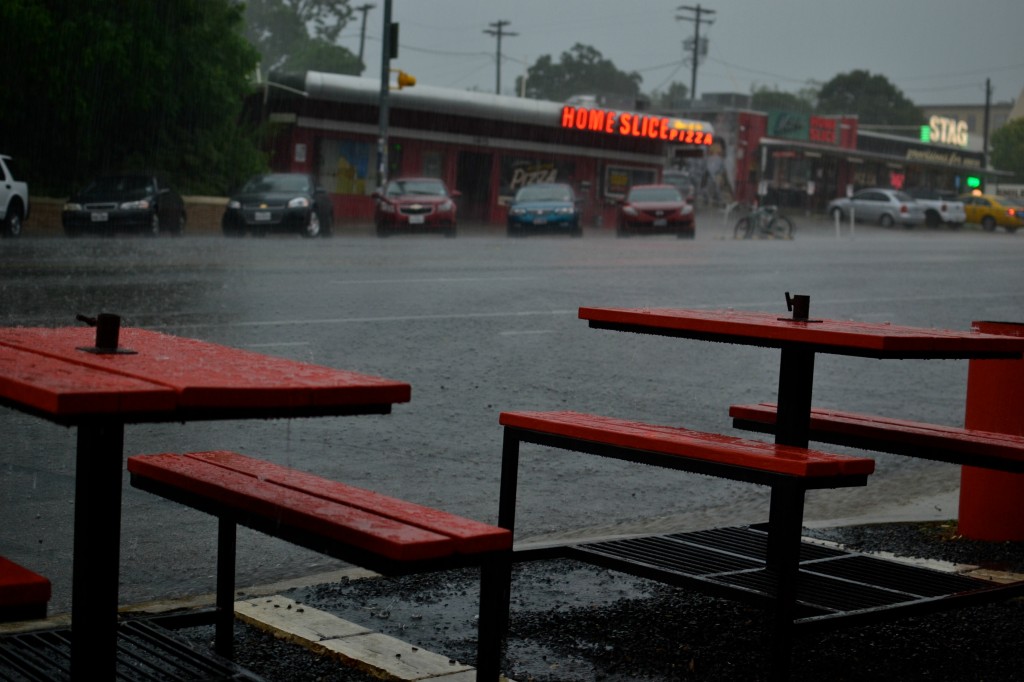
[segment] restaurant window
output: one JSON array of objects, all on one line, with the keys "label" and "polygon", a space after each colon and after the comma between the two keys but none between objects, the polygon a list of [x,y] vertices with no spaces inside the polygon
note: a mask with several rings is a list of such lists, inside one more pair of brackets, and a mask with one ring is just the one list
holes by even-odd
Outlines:
[{"label": "restaurant window", "polygon": [[604,197],[611,199],[624,198],[630,187],[641,184],[652,184],[656,182],[656,171],[652,169],[609,165],[605,167],[604,180]]},{"label": "restaurant window", "polygon": [[365,196],[373,192],[377,152],[371,143],[362,141],[329,139],[321,141],[320,154],[319,182],[328,192],[341,195]]}]

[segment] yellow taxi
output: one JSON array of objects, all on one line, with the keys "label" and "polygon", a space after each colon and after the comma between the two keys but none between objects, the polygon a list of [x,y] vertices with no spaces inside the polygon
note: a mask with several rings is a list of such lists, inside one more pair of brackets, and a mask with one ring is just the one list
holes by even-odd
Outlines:
[{"label": "yellow taxi", "polygon": [[1021,200],[998,195],[973,193],[960,196],[960,200],[965,204],[966,222],[979,224],[987,231],[993,231],[997,226],[1001,226],[1012,234],[1017,228],[1024,227],[1024,207]]}]

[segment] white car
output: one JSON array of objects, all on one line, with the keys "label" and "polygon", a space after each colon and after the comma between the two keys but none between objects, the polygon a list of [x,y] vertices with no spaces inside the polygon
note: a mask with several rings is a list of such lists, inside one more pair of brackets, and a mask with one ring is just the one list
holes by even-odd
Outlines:
[{"label": "white car", "polygon": [[12,161],[10,156],[0,155],[0,231],[3,237],[20,237],[24,221],[28,218],[29,210],[29,197],[28,186],[26,182],[16,180],[12,168]]},{"label": "white car", "polygon": [[962,227],[966,220],[966,210],[963,202],[955,198],[955,194],[951,196],[937,190],[926,188],[907,189],[908,194],[914,197],[925,209],[925,222],[930,227],[937,227],[944,224],[956,228]]},{"label": "white car", "polygon": [[834,218],[838,216],[842,219],[848,219],[852,216],[855,221],[880,224],[886,228],[898,223],[907,227],[913,227],[925,223],[925,212],[923,206],[907,193],[897,190],[882,188],[873,188],[857,191],[850,198],[843,197],[831,201],[827,208],[828,214]]}]

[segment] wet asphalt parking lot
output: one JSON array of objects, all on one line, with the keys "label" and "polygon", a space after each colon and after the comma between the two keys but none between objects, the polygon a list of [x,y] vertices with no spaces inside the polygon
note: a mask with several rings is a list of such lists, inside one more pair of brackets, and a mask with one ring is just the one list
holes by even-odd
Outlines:
[{"label": "wet asphalt parking lot", "polygon": [[[502,230],[464,230],[456,240],[423,236],[377,239],[367,230],[341,230],[330,240],[283,238],[228,240],[213,234],[172,239],[27,237],[0,242],[1,325],[70,326],[78,313],[118,312],[125,324],[408,381],[414,398],[386,416],[257,422],[139,425],[126,428],[125,453],[229,448],[485,521],[496,521],[501,436],[497,414],[504,409],[571,409],[731,433],[728,404],[773,399],[778,379],[776,351],[592,330],[575,316],[579,306],[731,308],[785,312],[784,292],[810,294],[812,316],[964,329],[974,320],[1024,321],[1024,236],[973,230],[888,230],[858,225],[855,236],[836,237],[831,223],[800,220],[794,241],[735,241],[715,214],[707,214],[694,241],[662,237],[620,239],[590,228],[581,239],[546,237],[509,240]],[[757,520],[766,515],[768,491],[738,483],[661,472],[590,458],[538,454],[523,453],[517,539],[540,540],[665,528],[686,529]],[[0,553],[52,578],[51,614],[69,610],[75,439],[73,431],[6,409],[0,411],[0,494],[7,520]],[[130,488],[125,482],[123,505],[121,601],[125,604],[213,591],[215,520]],[[815,404],[952,424],[962,422],[967,364],[955,361],[881,361],[821,356],[816,364]],[[909,509],[947,519],[960,474],[953,466],[881,456],[868,488],[811,494],[807,521],[898,517]],[[241,532],[237,584],[242,587],[331,570],[340,564],[261,536]]]}]

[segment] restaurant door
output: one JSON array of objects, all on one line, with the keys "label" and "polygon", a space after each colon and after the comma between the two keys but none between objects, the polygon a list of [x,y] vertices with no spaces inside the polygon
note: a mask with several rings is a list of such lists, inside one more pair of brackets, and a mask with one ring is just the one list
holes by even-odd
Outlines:
[{"label": "restaurant door", "polygon": [[490,203],[490,190],[492,159],[491,154],[466,151],[460,151],[458,155],[455,189],[461,193],[461,197],[457,200],[459,221],[483,221],[487,219]]}]

